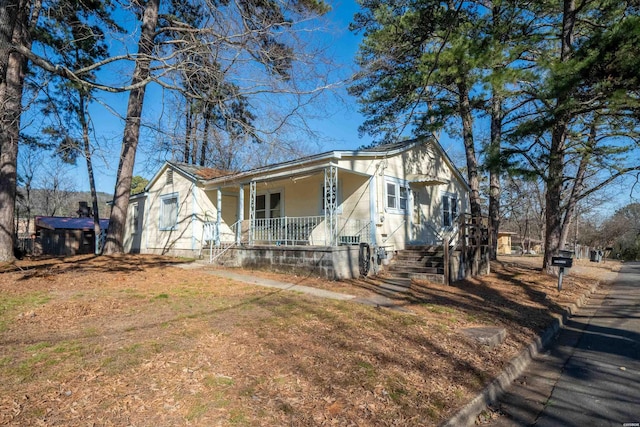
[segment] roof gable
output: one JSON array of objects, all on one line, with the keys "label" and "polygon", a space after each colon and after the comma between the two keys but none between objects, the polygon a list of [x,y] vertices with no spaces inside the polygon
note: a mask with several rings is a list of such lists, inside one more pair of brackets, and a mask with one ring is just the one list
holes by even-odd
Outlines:
[{"label": "roof gable", "polygon": [[297,159],[251,169],[240,172],[234,172],[188,164],[181,162],[167,161],[147,184],[144,191],[148,191],[169,167],[177,171],[193,182],[202,182],[213,185],[240,180],[250,180],[257,176],[274,172],[283,173],[289,169],[293,170],[333,159],[338,159],[364,157],[392,156],[402,153],[422,144],[428,143],[433,147],[438,155],[442,156],[446,164],[452,171],[454,176],[469,190],[469,185],[436,139],[414,139],[356,150],[336,150],[303,157]]},{"label": "roof gable", "polygon": [[196,179],[203,179],[205,180],[217,178],[225,176],[234,175],[234,172],[224,170],[215,168],[211,168],[197,165],[194,165],[182,162],[168,162],[173,168],[181,171],[185,174]]},{"label": "roof gable", "polygon": [[395,143],[385,144],[373,147],[357,150],[342,150],[330,151],[318,154],[307,156],[294,160],[278,163],[271,165],[248,170],[238,173],[208,179],[207,183],[214,185],[231,179],[248,179],[253,176],[270,173],[278,171],[286,171],[287,169],[302,168],[323,161],[329,161],[333,159],[355,158],[362,157],[388,157],[400,154],[416,147],[422,144],[430,144],[435,150],[436,154],[442,156],[447,167],[451,169],[453,174],[468,190],[470,189],[466,180],[455,166],[450,158],[436,139],[414,139]]}]

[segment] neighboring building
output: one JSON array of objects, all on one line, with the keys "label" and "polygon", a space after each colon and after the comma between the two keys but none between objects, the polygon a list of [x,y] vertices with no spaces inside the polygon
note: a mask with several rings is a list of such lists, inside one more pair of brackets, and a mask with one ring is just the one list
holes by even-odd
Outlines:
[{"label": "neighboring building", "polygon": [[512,255],[512,237],[518,233],[512,232],[499,231],[497,238],[497,255]]},{"label": "neighboring building", "polygon": [[[59,256],[69,256],[81,254],[91,254],[95,253],[95,236],[93,219],[89,217],[56,217],[36,216],[35,221],[36,239],[34,253]],[[107,219],[100,219],[101,230],[106,230],[109,220]]]},{"label": "neighboring building", "polygon": [[543,251],[543,241],[541,240],[529,238],[524,238],[515,234],[512,239],[512,246],[513,250],[518,252],[521,254],[541,254]]},{"label": "neighboring building", "polygon": [[444,235],[451,230],[459,213],[467,212],[469,186],[436,141],[409,141],[355,151],[333,151],[238,173],[232,173],[175,162],[166,162],[145,187],[145,192],[131,197],[125,234],[125,251],[132,252],[166,254],[191,257],[214,256],[214,248],[229,248],[224,258],[240,265],[275,263],[302,266],[307,258],[330,277],[356,276],[362,260],[360,243],[377,253],[392,253],[411,244],[428,244],[441,243]]}]

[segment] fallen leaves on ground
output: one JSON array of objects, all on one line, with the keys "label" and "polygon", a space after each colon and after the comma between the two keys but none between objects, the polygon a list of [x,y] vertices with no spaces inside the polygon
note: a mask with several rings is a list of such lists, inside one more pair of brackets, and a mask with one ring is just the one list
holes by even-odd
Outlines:
[{"label": "fallen leaves on ground", "polygon": [[[506,258],[492,265],[492,274],[448,286],[417,282],[408,295],[395,301],[407,313],[348,302],[326,300],[298,293],[244,284],[213,276],[204,269],[176,268],[187,261],[160,256],[113,256],[82,256],[65,259],[24,260],[0,268],[0,425],[31,425],[162,426],[166,425],[301,426],[400,426],[433,425],[447,418],[494,377],[563,307],[585,293],[596,281],[608,278],[618,265],[608,262],[600,266],[582,262],[565,278],[563,292],[556,291],[556,278],[541,273],[540,258]],[[271,272],[243,271],[253,275],[362,296],[371,295],[370,289],[353,282],[328,282],[317,277],[284,275]],[[507,329],[507,340],[492,350],[465,337],[460,330],[473,326],[499,326]]]}]

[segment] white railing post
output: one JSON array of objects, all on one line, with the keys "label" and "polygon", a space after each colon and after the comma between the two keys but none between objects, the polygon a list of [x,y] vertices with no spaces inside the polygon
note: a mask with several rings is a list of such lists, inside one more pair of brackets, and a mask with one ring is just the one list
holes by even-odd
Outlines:
[{"label": "white railing post", "polygon": [[216,224],[215,243],[216,247],[219,247],[221,242],[220,241],[220,229],[222,217],[221,218],[222,200],[222,192],[220,187],[218,187],[217,190],[217,208],[216,206],[217,211]]},{"label": "white railing post", "polygon": [[280,224],[283,226],[282,229],[284,244],[287,245],[288,245],[288,219],[286,215],[284,218],[283,216],[283,224]]},{"label": "white railing post", "polygon": [[253,245],[254,241],[254,235],[256,224],[256,182],[251,180],[250,185],[250,196],[249,219],[249,245]]},{"label": "white railing post", "polygon": [[336,166],[331,165],[324,170],[324,194],[325,214],[326,234],[328,246],[337,246],[337,219],[336,219],[338,184],[338,170]]},{"label": "white railing post", "polygon": [[244,219],[244,185],[241,184],[239,188],[238,201],[238,217],[236,233],[236,244],[241,244],[242,234],[242,222]]}]

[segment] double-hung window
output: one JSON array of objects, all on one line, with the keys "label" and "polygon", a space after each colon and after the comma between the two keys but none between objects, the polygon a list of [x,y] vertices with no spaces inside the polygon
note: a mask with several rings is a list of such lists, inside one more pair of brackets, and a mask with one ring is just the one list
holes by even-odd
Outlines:
[{"label": "double-hung window", "polygon": [[411,190],[407,184],[398,180],[388,180],[386,182],[386,206],[387,210],[393,213],[399,213],[406,214],[409,210],[409,198]]},{"label": "double-hung window", "polygon": [[162,196],[160,200],[160,230],[173,230],[176,228],[178,217],[178,193],[174,193],[168,195]]},{"label": "double-hung window", "polygon": [[256,196],[255,217],[257,219],[278,218],[282,216],[282,193],[278,192],[269,193],[261,194]]},{"label": "double-hung window", "polygon": [[451,194],[444,194],[442,197],[442,215],[443,221],[442,223],[443,227],[451,227],[458,215],[458,211],[457,200],[456,196]]}]

